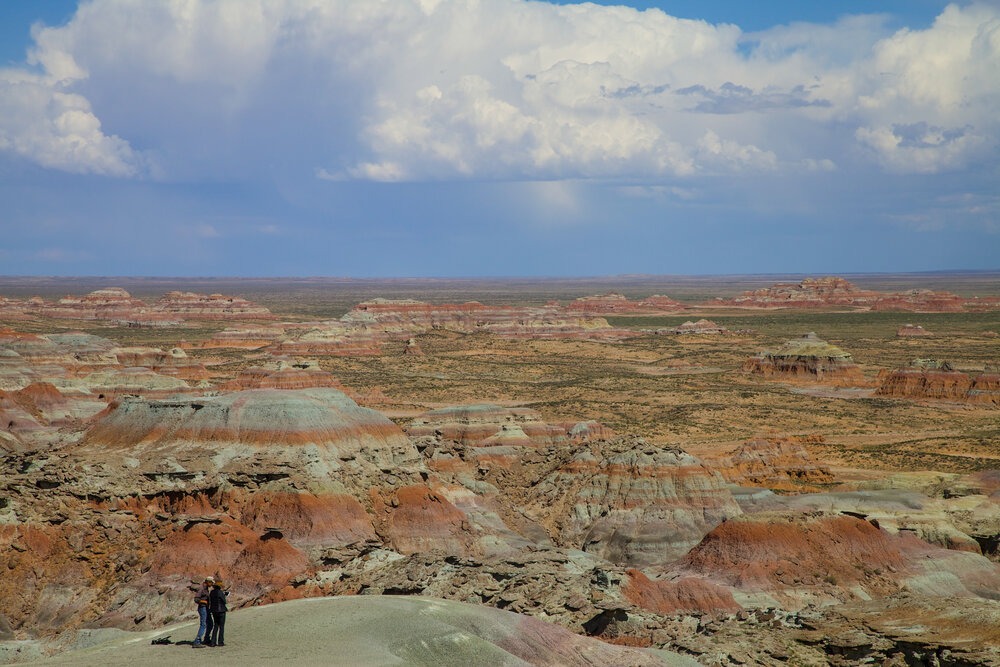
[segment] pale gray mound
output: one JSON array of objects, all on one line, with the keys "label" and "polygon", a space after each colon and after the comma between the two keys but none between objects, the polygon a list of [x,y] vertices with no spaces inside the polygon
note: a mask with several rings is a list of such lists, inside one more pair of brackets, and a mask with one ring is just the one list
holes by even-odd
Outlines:
[{"label": "pale gray mound", "polygon": [[537,619],[489,607],[430,598],[406,596],[353,596],[307,599],[245,609],[227,614],[226,647],[192,649],[189,644],[151,645],[152,639],[169,635],[173,641],[191,640],[197,630],[194,623],[177,624],[161,630],[141,633],[31,664],[60,665],[183,665],[190,664],[237,665],[266,664],[309,665],[449,667],[537,665],[558,666],[697,666],[697,662],[677,654],[615,646],[582,636]]}]

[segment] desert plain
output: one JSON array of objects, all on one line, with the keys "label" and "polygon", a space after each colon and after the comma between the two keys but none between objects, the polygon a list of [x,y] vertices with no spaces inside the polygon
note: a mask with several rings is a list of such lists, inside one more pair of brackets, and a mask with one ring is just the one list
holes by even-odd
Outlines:
[{"label": "desert plain", "polygon": [[[231,644],[240,644],[240,617],[309,597],[405,596],[496,608],[567,630],[581,640],[489,643],[486,664],[679,664],[1000,665],[1000,273],[973,273],[824,276],[640,276],[539,280],[0,278],[0,661],[155,664],[165,649],[145,641],[82,658],[66,652],[123,629],[147,639],[181,624],[193,639],[193,587],[208,573],[231,586]],[[367,664],[406,664],[421,639],[395,641],[389,629]],[[462,628],[481,640],[509,620],[466,610]],[[399,613],[399,603],[357,611],[366,618]],[[254,660],[245,647],[234,661]]]}]

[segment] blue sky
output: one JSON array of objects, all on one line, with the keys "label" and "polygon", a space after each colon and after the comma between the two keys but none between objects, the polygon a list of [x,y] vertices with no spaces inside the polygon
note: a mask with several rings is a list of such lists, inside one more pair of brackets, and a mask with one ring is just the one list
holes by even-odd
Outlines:
[{"label": "blue sky", "polygon": [[1000,2],[874,1],[812,2],[634,2],[630,6],[493,0],[302,1],[224,0],[181,3],[99,0],[84,3],[7,0],[0,10],[0,275],[117,275],[544,276],[629,274],[828,273],[997,269],[1000,246],[1000,78]]}]

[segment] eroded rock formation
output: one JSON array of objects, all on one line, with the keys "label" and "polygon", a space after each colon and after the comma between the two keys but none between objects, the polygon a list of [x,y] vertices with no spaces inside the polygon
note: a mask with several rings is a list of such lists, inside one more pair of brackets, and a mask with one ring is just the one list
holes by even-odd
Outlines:
[{"label": "eroded rock formation", "polygon": [[860,368],[854,362],[851,355],[838,347],[821,339],[811,331],[799,338],[790,340],[778,350],[763,352],[749,359],[744,363],[743,370],[749,373],[775,379],[812,381],[838,385],[856,386],[865,384],[865,380]]},{"label": "eroded rock formation", "polygon": [[821,438],[777,437],[762,437],[745,442],[732,456],[705,461],[708,465],[718,470],[728,482],[744,486],[755,486],[790,491],[802,491],[815,490],[818,486],[831,483],[835,480],[828,466],[815,462],[808,453],[806,445],[823,440]]},{"label": "eroded rock formation", "polygon": [[915,360],[909,367],[898,369],[880,371],[877,380],[879,385],[875,393],[880,396],[911,399],[929,399],[962,402],[990,406],[1000,406],[1000,372],[989,368],[980,373],[972,374],[954,369],[950,363],[934,360]]}]

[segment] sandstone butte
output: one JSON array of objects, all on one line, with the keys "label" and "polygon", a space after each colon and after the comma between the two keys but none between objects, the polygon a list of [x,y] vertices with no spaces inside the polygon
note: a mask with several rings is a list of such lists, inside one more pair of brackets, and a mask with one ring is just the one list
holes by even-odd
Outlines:
[{"label": "sandstone butte", "polygon": [[1000,407],[1000,372],[988,366],[983,372],[971,374],[954,369],[949,363],[935,360],[925,360],[917,359],[909,367],[881,371],[877,377],[878,387],[875,392],[877,396],[911,399],[933,399]]},{"label": "sandstone butte", "polygon": [[0,317],[9,318],[42,317],[56,319],[101,320],[127,326],[174,326],[186,320],[211,320],[226,319],[245,320],[274,319],[269,310],[239,297],[218,294],[206,295],[184,292],[170,292],[151,305],[130,295],[128,291],[115,287],[96,290],[84,296],[66,296],[52,303],[36,297],[23,301],[3,298],[0,302]]},{"label": "sandstone butte", "polygon": [[812,331],[800,337],[789,341],[778,350],[762,352],[746,361],[742,371],[767,378],[788,381],[798,381],[817,382],[841,386],[864,386],[866,381],[859,366],[854,363],[851,355],[840,348],[821,339]]},{"label": "sandstone butte", "polygon": [[705,306],[756,309],[844,307],[861,310],[887,311],[934,312],[988,311],[1000,308],[1000,297],[963,297],[950,293],[919,289],[898,293],[885,293],[861,289],[846,279],[839,277],[823,277],[819,278],[807,278],[797,283],[778,283],[768,288],[747,291],[738,296],[729,298],[718,297],[701,305]]}]

